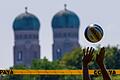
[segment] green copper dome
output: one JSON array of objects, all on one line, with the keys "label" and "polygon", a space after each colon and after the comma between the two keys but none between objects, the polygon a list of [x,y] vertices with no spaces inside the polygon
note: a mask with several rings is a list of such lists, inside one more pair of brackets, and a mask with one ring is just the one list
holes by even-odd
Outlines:
[{"label": "green copper dome", "polygon": [[75,13],[69,10],[65,9],[66,10],[63,10],[59,12],[53,17],[52,22],[52,27],[55,28],[79,28],[80,23],[79,18]]},{"label": "green copper dome", "polygon": [[16,30],[39,30],[40,26],[40,23],[37,17],[30,13],[26,12],[21,14],[17,17],[16,17],[13,23],[13,29]]}]

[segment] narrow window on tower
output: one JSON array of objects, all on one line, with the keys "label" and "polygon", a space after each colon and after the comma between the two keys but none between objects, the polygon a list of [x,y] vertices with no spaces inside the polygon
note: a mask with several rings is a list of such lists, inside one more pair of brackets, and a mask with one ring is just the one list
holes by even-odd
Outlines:
[{"label": "narrow window on tower", "polygon": [[22,52],[19,52],[18,55],[18,59],[16,60],[21,61],[22,61]]},{"label": "narrow window on tower", "polygon": [[58,58],[62,56],[61,53],[61,49],[58,48],[57,51],[57,58]]}]

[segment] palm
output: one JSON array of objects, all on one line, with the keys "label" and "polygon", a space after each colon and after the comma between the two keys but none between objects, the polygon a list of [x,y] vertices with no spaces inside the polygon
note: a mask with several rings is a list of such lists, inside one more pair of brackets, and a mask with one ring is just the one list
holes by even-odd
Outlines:
[{"label": "palm", "polygon": [[88,46],[87,50],[86,52],[84,48],[83,51],[84,54],[83,59],[83,65],[87,66],[90,62],[91,60],[92,62],[93,54],[94,49],[92,48],[90,48],[90,51]]}]

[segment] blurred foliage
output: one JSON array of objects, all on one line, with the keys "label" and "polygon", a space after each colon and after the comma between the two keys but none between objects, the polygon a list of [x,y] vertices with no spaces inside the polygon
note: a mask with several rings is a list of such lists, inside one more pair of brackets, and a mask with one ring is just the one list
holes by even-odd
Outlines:
[{"label": "blurred foliage", "polygon": [[59,62],[63,64],[61,65],[65,65],[67,67],[65,68],[76,69],[81,69],[82,67],[82,55],[83,57],[82,49],[81,48],[78,48],[74,49],[71,53],[67,53],[61,58]]},{"label": "blurred foliage", "polygon": [[[82,47],[74,49],[72,52],[68,53],[66,53],[63,57],[55,61],[50,61],[45,57],[42,59],[33,60],[32,65],[30,67],[26,67],[23,65],[18,65],[10,68],[13,69],[34,69],[38,70],[36,69],[43,70],[49,70],[53,69],[51,70],[62,69],[82,69],[82,57],[83,55],[82,48],[80,48]],[[11,76],[6,75],[5,77],[4,75],[4,80],[82,80],[82,75],[78,75],[74,76],[70,75],[71,76],[65,75],[60,75],[62,76],[57,75],[53,76],[47,75],[9,75]],[[107,45],[105,52],[106,50],[105,54],[105,58],[104,62],[106,66],[107,69],[120,69],[120,49],[119,51],[118,46],[112,46],[114,47],[108,46]],[[94,52],[94,56],[93,60],[90,64],[90,69],[97,69],[99,68],[95,61],[96,55],[96,53],[97,55],[100,49],[100,46],[97,46]],[[102,77],[97,77],[91,76],[92,78],[92,80],[102,80]],[[120,76],[119,75],[117,76],[112,76],[112,79],[115,80],[120,80]]]}]

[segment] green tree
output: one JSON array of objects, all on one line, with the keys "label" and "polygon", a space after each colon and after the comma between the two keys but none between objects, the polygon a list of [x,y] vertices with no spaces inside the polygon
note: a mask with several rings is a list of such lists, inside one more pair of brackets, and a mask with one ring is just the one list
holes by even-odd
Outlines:
[{"label": "green tree", "polygon": [[71,52],[70,53],[66,53],[60,60],[60,62],[62,65],[66,65],[64,66],[69,69],[69,68],[72,69],[81,69],[82,67],[82,55],[83,57],[82,49],[81,48],[77,48],[75,49]]},{"label": "green tree", "polygon": [[105,50],[106,53],[104,54],[106,54],[105,59],[105,64],[107,69],[111,69],[115,68],[115,63],[116,65],[115,59],[115,55],[117,51],[117,47],[113,47],[107,46]]},{"label": "green tree", "polygon": [[[82,58],[83,54],[81,46],[80,48],[77,48],[70,52],[65,54],[62,58],[55,61],[49,61],[45,56],[43,59],[39,59],[33,60],[32,65],[30,67],[26,67],[23,65],[18,65],[11,68],[12,69],[32,69],[39,70],[37,69],[42,70],[53,70],[60,69],[58,70],[63,69],[82,69]],[[4,77],[7,77],[4,79],[8,80],[6,79],[11,80],[82,80],[82,76],[79,75],[77,76],[78,75],[74,76],[63,75],[61,76],[57,75],[53,76],[47,75],[9,75]],[[105,52],[106,50],[105,61],[106,67],[109,69],[114,69],[112,68],[120,69],[120,51],[117,46],[113,47],[109,46],[107,46]],[[97,46],[97,47],[94,52],[94,55],[93,62],[91,62],[90,70],[91,69],[95,69],[99,68],[96,63],[95,61],[96,55],[99,51],[100,50],[100,46]],[[95,78],[94,75],[93,78]],[[100,78],[98,79],[100,80]]]},{"label": "green tree", "polygon": [[[41,70],[39,69],[45,70],[49,70],[58,69],[58,62],[56,61],[51,62],[53,61],[47,61],[49,60],[45,57],[42,59],[34,60],[31,66],[31,69],[37,69]],[[44,75],[35,75],[34,78],[36,80],[55,80],[53,79],[58,80],[59,78],[59,76],[55,75],[56,76]]]},{"label": "green tree", "polygon": [[115,69],[120,69],[120,50],[117,50],[116,54],[115,55],[115,60],[114,58],[115,62]]}]

